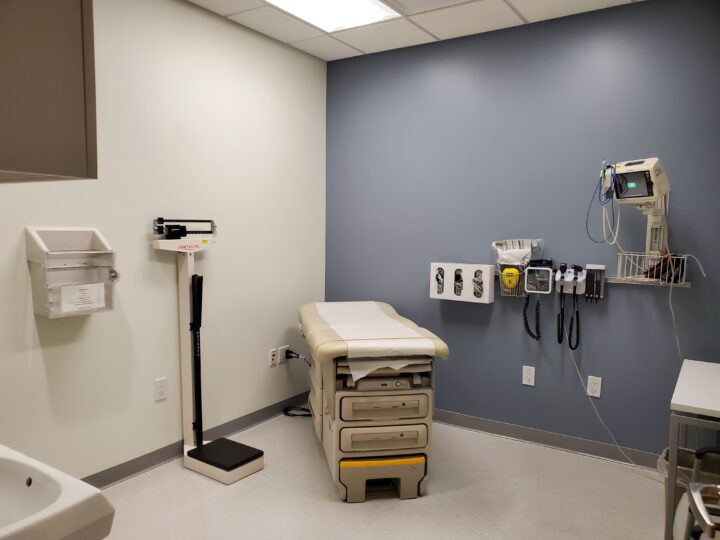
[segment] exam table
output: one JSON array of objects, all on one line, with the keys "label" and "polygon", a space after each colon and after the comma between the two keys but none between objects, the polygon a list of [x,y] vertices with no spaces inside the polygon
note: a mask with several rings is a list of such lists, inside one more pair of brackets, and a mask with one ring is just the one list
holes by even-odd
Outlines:
[{"label": "exam table", "polygon": [[316,433],[324,449],[331,475],[342,500],[349,502],[364,502],[368,482],[389,481],[395,486],[401,499],[416,498],[422,491],[428,473],[433,406],[433,362],[435,358],[446,359],[449,353],[447,345],[435,335],[400,315],[388,304],[376,302],[329,302],[308,304],[301,307],[299,316],[302,330],[311,351],[309,403]]}]

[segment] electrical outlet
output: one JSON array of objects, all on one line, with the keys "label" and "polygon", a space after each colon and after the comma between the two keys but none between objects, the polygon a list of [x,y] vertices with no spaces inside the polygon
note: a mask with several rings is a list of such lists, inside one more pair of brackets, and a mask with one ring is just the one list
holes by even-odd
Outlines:
[{"label": "electrical outlet", "polygon": [[535,367],[529,366],[523,366],[522,375],[522,384],[529,386],[535,386]]},{"label": "electrical outlet", "polygon": [[287,363],[286,352],[289,348],[289,345],[285,345],[277,348],[270,349],[268,359],[268,363],[269,367],[275,367],[282,364]]},{"label": "electrical outlet", "polygon": [[168,381],[167,377],[163,377],[154,380],[154,396],[155,402],[161,401],[167,399],[168,395]]},{"label": "electrical outlet", "polygon": [[593,397],[600,398],[601,394],[602,378],[594,376],[588,376],[587,385],[587,395]]},{"label": "electrical outlet", "polygon": [[277,352],[278,358],[277,363],[278,365],[286,363],[288,360],[286,357],[286,351],[288,351],[289,347],[289,345],[285,345],[277,348]]}]

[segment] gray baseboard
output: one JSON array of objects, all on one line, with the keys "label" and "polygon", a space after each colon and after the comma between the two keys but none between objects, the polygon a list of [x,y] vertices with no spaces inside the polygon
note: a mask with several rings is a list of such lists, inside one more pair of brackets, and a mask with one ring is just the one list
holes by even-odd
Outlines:
[{"label": "gray baseboard", "polygon": [[[559,449],[626,463],[625,459],[614,445],[512,424],[476,417],[439,409],[435,409],[434,414],[435,421],[447,424],[525,441]],[[649,452],[623,447],[623,451],[639,466],[655,469],[657,465],[658,455]]]},{"label": "gray baseboard", "polygon": [[[179,441],[166,446],[123,463],[83,478],[84,481],[98,488],[104,488],[180,457],[183,453],[183,442]],[[307,402],[308,393],[304,392],[297,395],[244,416],[230,421],[205,431],[205,438],[210,440],[231,435],[281,414],[284,408],[290,406],[302,405]]]}]

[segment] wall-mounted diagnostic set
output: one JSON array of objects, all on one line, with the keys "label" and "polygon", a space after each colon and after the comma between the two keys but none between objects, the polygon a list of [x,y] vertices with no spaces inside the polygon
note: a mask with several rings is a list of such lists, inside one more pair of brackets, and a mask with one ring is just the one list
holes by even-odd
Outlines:
[{"label": "wall-mounted diagnostic set", "polygon": [[217,243],[217,229],[214,220],[178,219],[157,218],[153,222],[153,247],[158,250],[177,252],[178,271],[177,275],[178,289],[182,408],[182,419],[184,450],[183,463],[185,467],[226,484],[230,484],[264,468],[264,455],[262,451],[222,437],[209,442],[203,440],[200,330],[202,314],[203,277],[194,272],[194,256],[196,252],[205,250]]},{"label": "wall-mounted diagnostic set", "polygon": [[[563,343],[566,335],[565,310],[566,295],[570,295],[572,303],[569,320],[569,345],[574,351],[580,344],[580,327],[579,298],[584,295],[587,302],[597,302],[604,297],[605,266],[601,265],[588,265],[586,269],[578,265],[560,264],[558,268],[553,267],[552,259],[540,258],[545,248],[543,239],[517,239],[496,241],[492,243],[497,259],[497,270],[499,277],[501,296],[516,297],[524,297],[522,316],[525,331],[534,340],[539,341],[541,337],[541,296],[557,291],[560,304],[557,320],[557,343]],[[530,310],[531,295],[535,295],[534,321],[531,321]]]}]

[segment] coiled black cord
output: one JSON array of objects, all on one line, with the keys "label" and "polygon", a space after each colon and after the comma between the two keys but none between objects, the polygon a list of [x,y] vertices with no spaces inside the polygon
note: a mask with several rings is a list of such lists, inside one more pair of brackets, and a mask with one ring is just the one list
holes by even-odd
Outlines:
[{"label": "coiled black cord", "polygon": [[527,333],[533,340],[538,341],[541,339],[540,328],[540,306],[539,297],[536,301],[535,310],[535,331],[534,334],[530,327],[527,312],[528,312],[530,297],[526,296],[522,312],[523,321],[525,329]]},{"label": "coiled black cord", "polygon": [[[570,349],[574,351],[579,347],[580,339],[580,315],[577,295],[574,290],[573,295],[573,313],[571,317],[569,328],[568,342]],[[575,331],[575,335],[573,336],[573,328]],[[575,338],[573,344],[573,338]]]},{"label": "coiled black cord", "polygon": [[558,344],[562,344],[564,335],[564,302],[565,294],[561,288],[560,293],[560,310],[557,315],[556,322],[557,320],[557,340]]}]

